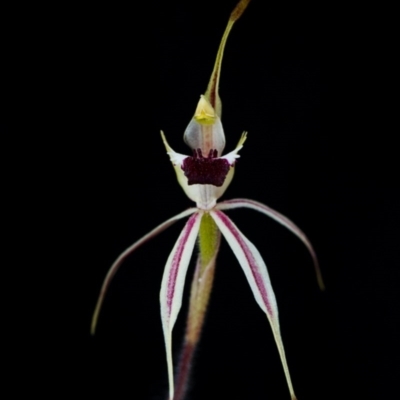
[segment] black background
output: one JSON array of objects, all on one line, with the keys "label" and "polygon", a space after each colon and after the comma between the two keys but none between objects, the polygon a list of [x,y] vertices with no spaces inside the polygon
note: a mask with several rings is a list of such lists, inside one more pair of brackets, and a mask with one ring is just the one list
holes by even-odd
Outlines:
[{"label": "black background", "polygon": [[[221,3],[177,1],[140,4],[135,8],[103,7],[54,10],[51,32],[44,28],[36,55],[43,85],[43,130],[55,132],[45,156],[50,192],[43,204],[52,219],[49,230],[53,265],[43,276],[44,286],[52,293],[44,297],[44,324],[39,323],[33,306],[27,309],[35,316],[28,329],[39,334],[41,342],[31,341],[35,353],[25,371],[35,376],[36,361],[46,356],[45,368],[33,383],[43,395],[74,394],[95,398],[107,395],[115,399],[167,399],[167,373],[158,299],[164,265],[184,222],[178,223],[133,254],[114,278],[101,313],[96,337],[89,336],[90,319],[102,280],[116,256],[152,228],[193,204],[180,189],[158,133],[163,128],[172,147],[178,152],[190,154],[181,138],[199,98],[206,88],[222,33],[236,0]],[[393,306],[398,263],[395,199],[398,181],[390,179],[391,170],[382,164],[387,160],[378,141],[369,141],[363,130],[338,123],[343,114],[351,115],[351,84],[342,92],[333,86],[340,81],[334,65],[348,63],[346,56],[328,57],[336,37],[326,34],[325,17],[312,9],[274,8],[255,0],[234,27],[226,47],[220,89],[228,151],[234,148],[243,130],[249,131],[233,181],[223,198],[250,198],[270,205],[294,221],[308,236],[317,251],[327,289],[323,294],[318,290],[310,257],[301,241],[272,220],[250,210],[236,210],[229,213],[242,232],[258,247],[268,267],[279,306],[281,328],[294,386],[299,400],[342,398],[383,399],[390,395],[394,341],[397,315]],[[195,363],[189,399],[289,399],[289,394],[268,322],[254,300],[244,275],[227,244],[223,241],[218,259],[215,283],[202,339]],[[174,350],[177,355],[182,338],[188,295],[186,290],[181,313],[174,331]]]}]

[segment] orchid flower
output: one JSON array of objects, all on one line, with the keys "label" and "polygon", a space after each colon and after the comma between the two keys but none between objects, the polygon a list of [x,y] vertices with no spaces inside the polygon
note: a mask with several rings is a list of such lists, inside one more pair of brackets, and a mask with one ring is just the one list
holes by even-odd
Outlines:
[{"label": "orchid flower", "polygon": [[[257,303],[265,313],[270,324],[277,347],[292,400],[296,399],[290,375],[280,331],[277,304],[266,266],[258,250],[223,211],[239,208],[250,208],[272,218],[295,234],[305,245],[311,254],[320,288],[324,287],[315,251],[304,233],[291,221],[280,213],[261,203],[246,199],[235,199],[217,203],[231,182],[234,174],[236,161],[247,137],[247,132],[243,133],[235,149],[224,156],[225,138],[221,120],[221,103],[218,92],[222,58],[226,41],[233,24],[242,14],[250,0],[241,0],[231,14],[217,54],[216,61],[206,93],[200,97],[195,113],[184,134],[184,141],[193,150],[193,155],[189,156],[177,153],[170,147],[163,132],[161,132],[162,139],[175,171],[179,183],[188,197],[196,203],[196,207],[190,208],[162,223],[123,252],[112,265],[103,283],[92,320],[91,333],[95,331],[100,310],[108,287],[113,277],[125,259],[140,246],[182,218],[189,217],[166,262],[161,285],[160,298],[162,322],[166,351],[170,400],[179,400],[184,398],[193,353],[198,343],[214,277],[215,262],[219,247],[221,233],[227,241],[243,270]],[[200,250],[192,283],[188,318],[184,345],[177,378],[174,383],[172,348],[172,331],[181,307],[184,286],[189,263],[197,240]]]}]

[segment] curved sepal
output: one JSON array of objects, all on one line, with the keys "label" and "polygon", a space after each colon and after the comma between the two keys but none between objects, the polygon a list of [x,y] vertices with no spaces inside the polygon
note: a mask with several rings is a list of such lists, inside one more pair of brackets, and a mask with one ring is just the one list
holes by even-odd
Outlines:
[{"label": "curved sepal", "polygon": [[210,214],[230,246],[243,270],[251,288],[254,296],[261,309],[265,312],[270,323],[280,356],[292,400],[296,399],[293,388],[287,363],[279,326],[277,304],[268,273],[267,268],[259,252],[253,244],[249,241],[229,218],[221,211],[216,210],[210,212]]},{"label": "curved sepal", "polygon": [[166,351],[168,371],[168,376],[170,392],[170,400],[174,398],[174,381],[172,351],[172,330],[181,307],[185,278],[189,263],[198,234],[201,220],[203,213],[198,212],[190,217],[179,237],[167,261],[164,271],[161,287],[160,295],[161,315]]},{"label": "curved sepal", "polygon": [[91,334],[93,335],[95,332],[100,311],[108,288],[114,276],[125,259],[140,246],[157,235],[177,221],[192,214],[198,210],[195,208],[191,208],[169,219],[158,226],[129,247],[122,253],[118,257],[109,270],[103,282],[100,292],[93,315],[91,325]]},{"label": "curved sepal", "polygon": [[275,210],[259,202],[248,199],[234,199],[219,203],[216,208],[220,210],[226,210],[238,208],[249,208],[265,214],[287,228],[303,242],[309,251],[312,258],[319,287],[321,290],[325,290],[325,287],[316,254],[310,241],[301,229],[291,221],[291,220]]}]

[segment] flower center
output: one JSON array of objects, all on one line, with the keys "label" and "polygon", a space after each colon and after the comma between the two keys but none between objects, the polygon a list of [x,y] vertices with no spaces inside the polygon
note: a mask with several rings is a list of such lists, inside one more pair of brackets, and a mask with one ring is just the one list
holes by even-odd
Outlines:
[{"label": "flower center", "polygon": [[230,165],[226,159],[222,158],[218,158],[218,151],[215,149],[211,149],[208,156],[204,157],[200,148],[193,151],[193,157],[187,157],[183,162],[181,167],[184,172],[184,174],[188,179],[188,185],[199,184],[210,184],[218,187],[222,186],[229,171]]}]

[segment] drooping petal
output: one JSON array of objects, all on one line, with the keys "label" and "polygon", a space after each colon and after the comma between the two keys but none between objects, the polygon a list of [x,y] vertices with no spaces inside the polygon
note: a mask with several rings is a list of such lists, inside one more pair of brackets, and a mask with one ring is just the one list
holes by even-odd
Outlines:
[{"label": "drooping petal", "polygon": [[119,268],[125,259],[134,251],[143,244],[160,233],[167,228],[177,221],[192,214],[198,210],[195,208],[191,208],[169,219],[161,224],[129,247],[118,257],[109,270],[103,282],[100,292],[92,319],[91,328],[91,334],[93,335],[95,332],[98,319],[101,308],[103,302],[108,288],[111,281]]},{"label": "drooping petal", "polygon": [[219,248],[221,235],[220,231],[209,213],[204,213],[201,222],[199,231],[198,242],[199,252],[190,290],[190,296],[189,311],[187,317],[185,339],[181,352],[179,364],[175,381],[175,400],[183,400],[189,384],[193,357],[198,345],[213,284],[217,256]]},{"label": "drooping petal", "polygon": [[311,243],[304,233],[289,219],[275,210],[261,203],[247,199],[234,199],[219,203],[216,207],[220,210],[226,210],[238,208],[249,208],[262,213],[270,217],[288,229],[298,237],[305,245],[309,251],[313,260],[315,270],[317,278],[318,284],[321,290],[324,290],[325,288],[317,257],[315,252]]},{"label": "drooping petal", "polygon": [[280,332],[278,317],[278,311],[275,297],[266,266],[259,252],[253,244],[245,237],[231,220],[222,211],[217,210],[209,212],[223,235],[227,241],[239,262],[245,274],[257,302],[261,308],[266,314],[271,326],[280,356],[292,400],[296,399],[293,388]]},{"label": "drooping petal", "polygon": [[190,217],[179,237],[167,261],[164,272],[161,287],[160,295],[161,315],[166,349],[170,395],[170,400],[172,400],[174,395],[174,384],[172,352],[172,330],[181,306],[186,273],[196,240],[199,231],[200,223],[203,213],[199,212]]}]

